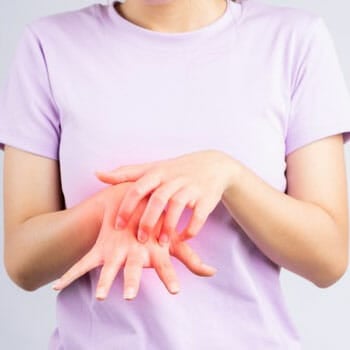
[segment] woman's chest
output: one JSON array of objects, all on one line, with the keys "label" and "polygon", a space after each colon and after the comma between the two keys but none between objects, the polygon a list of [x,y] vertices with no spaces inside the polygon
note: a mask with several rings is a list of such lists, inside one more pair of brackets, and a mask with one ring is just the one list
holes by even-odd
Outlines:
[{"label": "woman's chest", "polygon": [[[253,57],[243,60],[232,52],[225,55],[217,51],[205,56],[188,56],[184,59],[156,59],[137,57],[128,61],[122,54],[116,62],[101,62],[99,67],[96,62],[85,63],[73,78],[77,81],[76,87],[67,84],[61,91],[62,111],[62,127],[60,153],[63,181],[72,184],[79,177],[81,186],[88,185],[93,169],[111,169],[121,165],[154,161],[204,149],[220,149],[242,162],[275,187],[283,190],[285,185],[284,141],[289,103],[285,79],[275,66],[280,63],[260,61]],[[67,167],[73,167],[76,171],[67,171]],[[83,173],[87,171],[91,171],[88,178]]]}]

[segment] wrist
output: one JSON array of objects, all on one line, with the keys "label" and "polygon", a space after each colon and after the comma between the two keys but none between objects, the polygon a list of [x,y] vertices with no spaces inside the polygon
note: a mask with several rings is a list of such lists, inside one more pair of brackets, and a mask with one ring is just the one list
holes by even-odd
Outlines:
[{"label": "wrist", "polygon": [[119,207],[120,203],[128,189],[132,184],[129,180],[128,182],[124,182],[108,186],[99,191],[96,195],[90,197],[91,203],[87,204],[90,206],[90,210],[95,211],[94,215],[98,221],[102,224],[104,214],[106,206],[111,204]]},{"label": "wrist", "polygon": [[231,197],[233,194],[243,176],[244,168],[243,164],[237,160],[229,156],[227,169],[228,173],[228,179],[227,184],[223,193],[222,198],[224,200],[229,196]]},{"label": "wrist", "polygon": [[100,197],[99,197],[98,193],[84,200],[68,210],[71,210],[74,216],[79,223],[79,227],[85,228],[89,232],[93,232],[96,237],[101,227],[103,219],[104,207]]}]

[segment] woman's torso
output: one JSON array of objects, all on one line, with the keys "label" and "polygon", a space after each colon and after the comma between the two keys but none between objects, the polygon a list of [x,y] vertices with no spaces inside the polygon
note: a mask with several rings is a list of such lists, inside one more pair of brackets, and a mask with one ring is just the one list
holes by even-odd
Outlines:
[{"label": "woman's torso", "polygon": [[[59,153],[62,187],[67,207],[73,206],[106,186],[94,177],[94,171],[111,169],[120,165],[153,161],[205,149],[221,150],[242,162],[272,186],[282,192],[286,189],[285,166],[285,139],[290,103],[290,89],[293,72],[293,59],[302,30],[313,16],[300,10],[282,9],[261,3],[257,0],[243,0],[242,4],[228,1],[229,11],[215,23],[207,33],[172,36],[141,30],[112,14],[112,5],[93,4],[82,9],[46,17],[31,25],[40,35],[45,53],[54,96],[60,111],[61,133]],[[178,260],[172,259],[181,283],[179,295],[170,295],[153,269],[144,269],[138,297],[130,302],[122,298],[123,278],[120,272],[117,277],[107,300],[101,303],[94,298],[100,267],[93,270],[59,293],[57,300],[57,327],[51,338],[50,349],[133,349],[137,350],[238,349],[300,349],[300,340],[286,307],[279,280],[280,268],[260,251],[220,202],[211,214],[198,236],[188,242],[204,260],[218,269],[217,275],[209,278],[198,277],[185,268]],[[187,222],[190,213],[185,211],[179,226]]]}]

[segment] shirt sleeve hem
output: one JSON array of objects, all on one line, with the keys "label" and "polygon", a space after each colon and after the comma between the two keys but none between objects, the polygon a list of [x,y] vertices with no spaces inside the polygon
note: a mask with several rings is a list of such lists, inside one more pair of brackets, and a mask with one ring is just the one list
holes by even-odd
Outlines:
[{"label": "shirt sleeve hem", "polygon": [[286,143],[285,156],[287,156],[295,150],[313,142],[321,139],[326,137],[338,134],[343,134],[343,145],[350,143],[350,125],[344,126],[335,125],[335,126],[326,128],[322,130],[316,130],[311,133],[306,134],[296,133],[291,137],[289,143]]},{"label": "shirt sleeve hem", "polygon": [[41,156],[56,160],[58,160],[58,155],[56,150],[48,147],[46,145],[38,143],[38,139],[35,139],[21,135],[14,135],[10,133],[6,133],[2,132],[0,136],[0,151],[4,151],[5,144]]}]

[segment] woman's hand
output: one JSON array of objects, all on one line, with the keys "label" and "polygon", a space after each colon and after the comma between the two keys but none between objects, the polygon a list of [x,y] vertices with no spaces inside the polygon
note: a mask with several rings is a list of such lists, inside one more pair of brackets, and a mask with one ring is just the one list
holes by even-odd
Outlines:
[{"label": "woman's hand", "polygon": [[162,212],[169,202],[160,237],[156,237],[161,244],[167,244],[169,234],[175,231],[179,220],[185,207],[193,209],[193,213],[189,223],[179,236],[179,240],[186,240],[196,235],[204,224],[208,216],[220,201],[223,194],[230,184],[233,176],[233,159],[223,152],[214,150],[207,150],[184,155],[171,159],[137,165],[123,166],[109,172],[95,171],[96,176],[104,183],[115,184],[127,181],[136,181],[128,190],[120,205],[116,220],[116,228],[124,228],[135,208],[144,197],[151,193],[150,198],[139,224],[138,239],[142,242],[146,242],[154,228]]},{"label": "woman's hand", "polygon": [[[211,276],[217,271],[213,268],[201,263],[199,256],[185,243],[178,240],[178,233],[174,234],[170,244],[163,247],[156,243],[156,235],[152,232],[147,244],[142,244],[136,240],[136,235],[139,219],[147,203],[147,197],[141,201],[124,229],[115,229],[113,224],[117,208],[115,204],[120,196],[120,188],[112,186],[103,191],[103,196],[100,197],[104,212],[101,230],[95,243],[91,250],[69,269],[56,283],[53,287],[56,290],[61,290],[78,278],[97,266],[103,265],[97,287],[96,298],[102,301],[106,298],[113,282],[122,266],[124,266],[124,298],[131,299],[135,297],[138,291],[143,267],[154,267],[160,278],[170,293],[178,293],[179,285],[175,270],[172,266],[169,253],[179,259],[194,273],[200,276]],[[154,229],[156,234],[161,229],[163,214]]]}]

